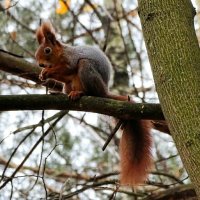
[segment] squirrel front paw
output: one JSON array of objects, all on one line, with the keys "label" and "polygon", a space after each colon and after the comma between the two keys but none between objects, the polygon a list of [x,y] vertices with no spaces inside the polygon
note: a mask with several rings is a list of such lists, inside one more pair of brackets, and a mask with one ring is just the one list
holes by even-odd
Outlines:
[{"label": "squirrel front paw", "polygon": [[41,81],[45,81],[46,79],[51,78],[49,76],[49,72],[48,68],[44,68],[44,70],[43,68],[40,74],[39,73],[39,78]]}]

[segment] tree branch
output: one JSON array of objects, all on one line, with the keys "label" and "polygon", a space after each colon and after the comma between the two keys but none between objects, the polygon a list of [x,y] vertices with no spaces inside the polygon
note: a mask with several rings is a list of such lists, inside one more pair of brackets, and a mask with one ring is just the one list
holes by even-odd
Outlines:
[{"label": "tree branch", "polygon": [[[18,76],[35,82],[38,84],[42,84],[42,82],[38,78],[41,71],[41,68],[39,67],[35,64],[28,62],[27,61],[23,59],[9,54],[1,50],[0,51],[0,70],[13,74]],[[50,80],[46,85],[47,87],[52,89],[54,90],[61,91],[62,89],[62,84],[54,81],[52,80]]]},{"label": "tree branch", "polygon": [[[78,101],[70,101],[66,95],[4,95],[0,97],[0,111],[6,111],[29,110],[73,110],[80,111],[93,112],[107,115],[116,117],[122,119],[128,119],[133,118],[138,119],[142,119],[163,120],[164,118],[159,104],[133,104],[129,102],[122,102],[108,99],[93,97],[83,97]],[[16,57],[0,51],[0,70],[16,75],[35,82],[41,85],[41,82],[38,78],[41,68],[34,64],[28,62],[21,58]],[[59,83],[52,80],[47,83],[49,88],[53,88],[55,90],[61,90],[62,84]]]},{"label": "tree branch", "polygon": [[62,94],[58,95],[41,95],[0,95],[0,111],[8,111],[31,110],[70,110],[91,112],[103,114],[123,119],[129,119],[133,118],[138,119],[146,119],[163,120],[164,118],[159,104],[154,104],[140,103],[134,104],[129,102],[125,102],[113,100],[105,98],[83,96],[79,101],[73,101],[69,100],[67,96]]},{"label": "tree branch", "polygon": [[31,80],[37,83],[41,83],[41,81],[39,81],[38,76],[41,70],[38,66],[24,60],[24,59],[16,57],[2,51],[0,51],[0,70],[13,74],[26,79]]},{"label": "tree branch", "polygon": [[193,200],[197,200],[197,198],[194,190],[193,185],[189,184],[187,185],[182,185],[170,188],[164,191],[160,192],[156,194],[151,195],[144,199],[145,200],[152,200],[150,199],[159,200],[164,200],[168,199],[175,200],[180,200],[184,198],[184,199]]}]

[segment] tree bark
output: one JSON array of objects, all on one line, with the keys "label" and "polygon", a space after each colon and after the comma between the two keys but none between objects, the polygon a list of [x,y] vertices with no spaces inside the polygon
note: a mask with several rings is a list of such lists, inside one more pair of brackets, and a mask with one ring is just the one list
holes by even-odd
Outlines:
[{"label": "tree bark", "polygon": [[168,122],[170,130],[185,167],[190,177],[199,198],[200,198],[200,115],[199,111],[200,107],[200,102],[199,98],[200,90],[200,53],[198,44],[194,29],[193,20],[195,13],[194,8],[189,0],[153,0],[149,1],[145,0],[139,0],[139,13],[141,20],[144,36],[156,86],[162,109],[163,109],[164,115]]},{"label": "tree bark", "polygon": [[[0,50],[0,70],[13,74],[18,76],[35,82],[38,84],[42,84],[41,80],[39,80],[39,75],[42,69],[35,64],[28,62],[22,58],[16,57]],[[43,84],[43,85],[56,91],[62,91],[62,84],[54,81],[55,80],[49,80],[48,82]]]},{"label": "tree bark", "polygon": [[35,94],[37,95],[0,95],[0,111],[8,111],[31,110],[70,110],[91,112],[103,114],[123,119],[148,119],[163,120],[164,118],[159,104],[153,104],[141,103],[133,104],[129,102],[123,102],[109,99],[105,98],[93,97],[83,97],[79,100],[75,101],[72,101],[68,99],[67,95],[41,95]]},{"label": "tree bark", "polygon": [[182,184],[184,185],[180,185],[170,188],[169,188],[161,192],[159,192],[156,194],[151,195],[144,199],[145,200],[177,200],[181,200],[185,199],[190,200],[198,200],[196,196],[196,194],[193,188],[193,185],[189,184],[186,185]]}]

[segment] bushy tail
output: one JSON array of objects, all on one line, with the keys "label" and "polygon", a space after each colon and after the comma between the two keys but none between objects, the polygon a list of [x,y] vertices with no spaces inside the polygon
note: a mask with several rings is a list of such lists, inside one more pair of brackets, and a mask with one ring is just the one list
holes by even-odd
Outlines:
[{"label": "bushy tail", "polygon": [[120,164],[121,170],[121,175],[120,180],[122,185],[130,185],[132,186],[137,185],[141,183],[144,183],[147,178],[148,173],[152,166],[152,153],[151,155],[152,140],[150,132],[150,123],[149,121],[141,120],[140,121],[136,120],[130,120],[126,122],[124,123],[126,123],[123,129],[123,132],[122,137],[120,143],[120,154],[121,160]]},{"label": "bushy tail", "polygon": [[[151,151],[152,143],[152,139],[150,131],[152,124],[149,120],[126,120],[123,128],[123,132],[122,137],[120,141],[120,155],[121,159],[120,163],[121,173],[120,181],[122,185],[130,185],[132,186],[144,183],[150,170],[152,166],[152,156]],[[134,104],[134,102],[129,100],[129,98],[125,96],[121,96],[115,95],[108,93],[107,98],[123,101],[129,101]]]}]

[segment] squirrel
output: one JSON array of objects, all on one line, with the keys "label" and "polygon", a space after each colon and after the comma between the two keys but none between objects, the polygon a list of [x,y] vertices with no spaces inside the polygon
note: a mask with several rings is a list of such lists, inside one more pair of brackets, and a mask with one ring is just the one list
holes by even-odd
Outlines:
[{"label": "squirrel", "polygon": [[[67,93],[68,97],[73,100],[79,99],[83,95],[87,95],[108,98],[123,101],[128,101],[128,97],[110,94],[108,87],[111,71],[111,64],[108,58],[101,50],[96,47],[88,46],[71,46],[61,42],[56,39],[55,30],[50,22],[44,22],[37,30],[36,35],[39,45],[39,46],[35,53],[36,61],[43,69],[40,74],[39,78],[43,81],[51,79],[64,83],[64,93]],[[122,137],[119,144],[120,154],[120,183],[123,185],[127,185],[134,186],[145,182],[148,174],[152,166],[152,156],[151,152],[152,144],[152,138],[150,132],[150,121],[130,119],[124,123]]]}]

